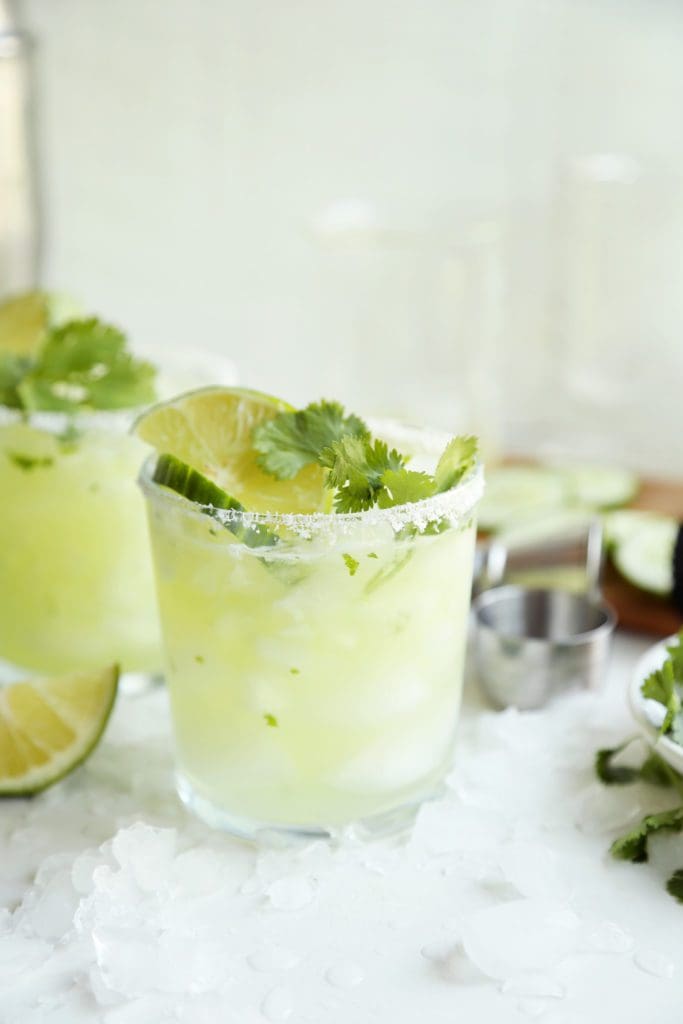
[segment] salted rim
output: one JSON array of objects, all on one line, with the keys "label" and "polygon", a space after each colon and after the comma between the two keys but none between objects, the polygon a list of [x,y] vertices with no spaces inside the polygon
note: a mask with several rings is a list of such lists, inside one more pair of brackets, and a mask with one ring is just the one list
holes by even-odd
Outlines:
[{"label": "salted rim", "polygon": [[0,404],[0,426],[18,423],[25,423],[52,434],[62,433],[71,424],[75,422],[80,426],[127,433],[132,423],[148,406],[138,406],[117,410],[76,410],[72,412],[60,411],[31,411],[16,409]]},{"label": "salted rim", "polygon": [[384,509],[375,507],[365,511],[344,513],[328,512],[299,513],[257,512],[217,509],[214,505],[191,502],[181,495],[153,481],[152,475],[158,456],[156,451],[146,459],[139,473],[138,482],[146,497],[179,509],[183,515],[194,517],[210,514],[213,519],[223,524],[238,522],[246,528],[260,526],[283,527],[303,538],[327,534],[334,536],[349,532],[359,526],[372,527],[389,524],[396,533],[409,524],[424,529],[430,521],[448,519],[459,525],[472,514],[484,491],[484,473],[482,464],[478,461],[471,472],[460,482],[449,490],[426,499]]}]

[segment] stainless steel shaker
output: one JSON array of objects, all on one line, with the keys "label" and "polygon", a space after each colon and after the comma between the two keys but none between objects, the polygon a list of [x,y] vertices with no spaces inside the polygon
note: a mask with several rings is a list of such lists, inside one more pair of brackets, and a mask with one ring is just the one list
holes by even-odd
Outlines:
[{"label": "stainless steel shaker", "polygon": [[31,49],[29,36],[19,29],[11,0],[0,0],[0,297],[35,286],[38,273],[39,251],[38,207],[31,105]]}]

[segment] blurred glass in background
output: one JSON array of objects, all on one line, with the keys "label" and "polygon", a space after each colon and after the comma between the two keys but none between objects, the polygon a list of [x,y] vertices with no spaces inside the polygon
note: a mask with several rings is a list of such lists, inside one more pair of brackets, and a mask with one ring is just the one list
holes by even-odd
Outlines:
[{"label": "blurred glass in background", "polygon": [[539,450],[618,460],[656,473],[675,474],[683,462],[679,403],[683,377],[683,135],[678,128],[683,87],[683,7],[674,0],[389,0],[303,0],[290,5],[269,0],[131,0],[94,4],[88,0],[20,0],[21,22],[37,40],[42,185],[46,198],[45,283],[80,294],[130,327],[135,339],[174,346],[201,342],[233,357],[244,382],[301,401],[324,394],[341,396],[360,410],[481,431],[489,453]]}]

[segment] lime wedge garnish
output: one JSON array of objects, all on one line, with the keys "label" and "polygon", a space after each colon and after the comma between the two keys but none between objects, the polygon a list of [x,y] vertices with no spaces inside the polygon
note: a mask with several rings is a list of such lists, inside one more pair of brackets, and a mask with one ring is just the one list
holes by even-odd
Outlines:
[{"label": "lime wedge garnish", "polygon": [[21,355],[33,355],[39,348],[44,338],[50,322],[48,298],[44,292],[32,291],[9,298],[0,305],[0,352],[10,352]]},{"label": "lime wedge garnish", "polygon": [[39,291],[35,290],[12,296],[0,304],[0,353],[5,352],[26,356],[35,355],[45,339],[49,329],[69,319],[82,315],[81,307],[70,296],[59,293]]},{"label": "lime wedge garnish", "polygon": [[305,466],[292,480],[278,480],[260,470],[252,443],[252,431],[256,425],[293,408],[287,403],[256,391],[240,388],[204,388],[154,406],[139,418],[134,428],[135,433],[159,452],[174,456],[191,467],[251,511],[303,513],[329,510],[331,492],[324,487],[324,470],[316,465]]},{"label": "lime wedge garnish", "polygon": [[[163,454],[158,457],[153,476],[153,481],[174,491],[192,502],[206,507],[203,511],[221,510],[246,511],[242,504],[192,467],[171,455]],[[253,547],[273,546],[279,538],[270,530],[258,524],[252,527],[245,527],[241,520],[226,518],[224,522],[217,517],[230,532],[248,546]]]},{"label": "lime wedge garnish", "polygon": [[96,746],[104,731],[116,697],[118,680],[118,666],[112,666],[100,671],[19,682],[0,687],[0,797],[35,794],[61,779],[86,759]]}]

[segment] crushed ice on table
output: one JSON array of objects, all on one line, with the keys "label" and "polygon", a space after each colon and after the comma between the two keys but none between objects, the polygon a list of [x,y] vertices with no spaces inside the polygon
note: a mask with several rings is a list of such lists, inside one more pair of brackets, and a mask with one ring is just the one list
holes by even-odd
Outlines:
[{"label": "crushed ice on table", "polygon": [[675,963],[670,957],[663,953],[653,949],[647,948],[636,949],[634,956],[634,962],[641,970],[656,977],[668,979],[672,978],[675,972]]},{"label": "crushed ice on table", "polygon": [[[579,693],[541,711],[465,712],[459,731],[455,760],[444,795],[422,807],[409,836],[368,842],[349,826],[327,841],[313,839],[286,846],[273,833],[252,846],[213,832],[188,815],[173,793],[166,694],[161,691],[119,705],[105,740],[86,765],[63,783],[30,802],[9,801],[0,814],[0,1019],[3,1024],[256,1024],[301,1021],[396,1018],[403,1007],[403,976],[447,989],[457,1019],[459,990],[488,991],[520,1015],[557,1017],[553,1010],[572,990],[570,965],[592,962],[598,972],[606,954],[619,954],[628,966],[665,979],[674,975],[675,961],[644,944],[633,953],[632,921],[621,914],[624,897],[623,869],[605,854],[612,837],[642,813],[640,787],[600,788],[592,779],[594,749],[612,745],[624,735],[624,723],[600,711],[599,698]],[[677,865],[675,846],[653,843],[652,862],[666,878]]]},{"label": "crushed ice on table", "polygon": [[364,978],[364,972],[361,966],[353,961],[348,960],[341,961],[330,966],[325,975],[328,982],[334,987],[343,989],[352,988],[360,984]]}]

